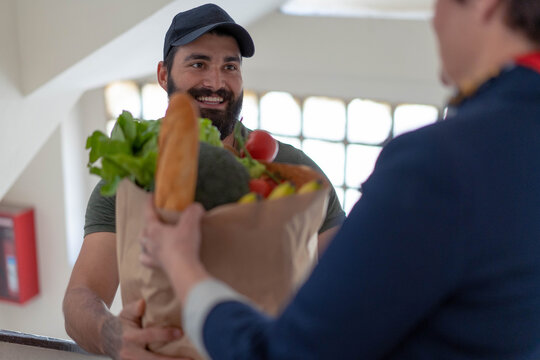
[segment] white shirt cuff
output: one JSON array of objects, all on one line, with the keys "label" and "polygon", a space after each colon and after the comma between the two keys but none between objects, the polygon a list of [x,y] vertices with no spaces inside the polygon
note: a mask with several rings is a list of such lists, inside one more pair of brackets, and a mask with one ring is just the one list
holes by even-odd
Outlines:
[{"label": "white shirt cuff", "polygon": [[186,303],[183,309],[183,325],[186,332],[197,349],[203,356],[209,359],[208,354],[204,345],[203,332],[204,324],[208,315],[214,307],[220,303],[233,300],[234,301],[249,302],[245,297],[241,295],[224,283],[215,279],[210,279],[202,281],[198,284],[188,293]]}]

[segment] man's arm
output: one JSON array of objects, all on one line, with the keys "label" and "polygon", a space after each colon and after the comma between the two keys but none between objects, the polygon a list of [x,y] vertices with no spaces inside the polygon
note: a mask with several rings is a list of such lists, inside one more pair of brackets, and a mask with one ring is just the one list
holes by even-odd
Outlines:
[{"label": "man's arm", "polygon": [[109,328],[115,317],[109,310],[115,295],[118,285],[118,274],[117,270],[115,234],[102,232],[91,234],[85,237],[79,256],[75,264],[68,284],[63,303],[66,331],[81,347],[90,352],[94,353],[111,355],[103,342],[101,333],[106,323]]},{"label": "man's arm", "polygon": [[318,257],[320,258],[332,239],[340,228],[340,226],[335,226],[333,227],[328,229],[324,231],[318,235],[318,242],[317,249]]},{"label": "man's arm", "polygon": [[66,331],[81,347],[92,353],[108,355],[115,359],[135,358],[140,359],[164,359],[166,358],[148,352],[145,348],[149,342],[158,341],[171,341],[181,336],[179,329],[164,328],[142,329],[140,321],[144,311],[144,304],[142,300],[125,306],[118,316],[113,315],[109,310],[115,295],[119,283],[116,254],[116,241],[114,233],[100,232],[87,235],[83,243],[79,256],[73,269],[63,302],[63,308]]}]

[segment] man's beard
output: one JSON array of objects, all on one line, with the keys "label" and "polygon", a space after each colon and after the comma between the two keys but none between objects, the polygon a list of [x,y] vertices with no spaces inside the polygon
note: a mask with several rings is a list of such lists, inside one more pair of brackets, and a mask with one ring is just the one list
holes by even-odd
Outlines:
[{"label": "man's beard", "polygon": [[[241,111],[243,100],[243,90],[235,101],[234,94],[228,90],[222,89],[215,91],[203,88],[191,88],[186,91],[195,99],[202,96],[207,97],[218,96],[224,99],[228,104],[225,110],[201,108],[199,105],[200,116],[211,120],[213,125],[217,127],[220,132],[221,141],[233,132],[235,126]],[[169,72],[167,84],[167,92],[169,97],[178,90]]]}]

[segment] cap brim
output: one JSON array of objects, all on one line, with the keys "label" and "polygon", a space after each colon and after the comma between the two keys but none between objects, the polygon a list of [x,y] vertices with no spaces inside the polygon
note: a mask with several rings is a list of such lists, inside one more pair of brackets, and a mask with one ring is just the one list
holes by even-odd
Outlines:
[{"label": "cap brim", "polygon": [[206,33],[214,29],[219,28],[223,29],[237,40],[242,57],[249,57],[253,56],[255,50],[253,40],[247,31],[242,27],[240,25],[228,22],[224,22],[222,23],[218,23],[205,26],[194,31],[177,40],[170,45],[173,46],[181,46],[190,43]]}]

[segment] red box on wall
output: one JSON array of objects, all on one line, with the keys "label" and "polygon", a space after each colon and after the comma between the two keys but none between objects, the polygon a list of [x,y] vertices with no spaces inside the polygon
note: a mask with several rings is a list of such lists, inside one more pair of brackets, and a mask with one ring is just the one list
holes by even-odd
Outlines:
[{"label": "red box on wall", "polygon": [[18,303],[24,303],[39,293],[39,288],[36,245],[35,231],[34,212],[32,208],[5,204],[0,204],[0,300]]}]

